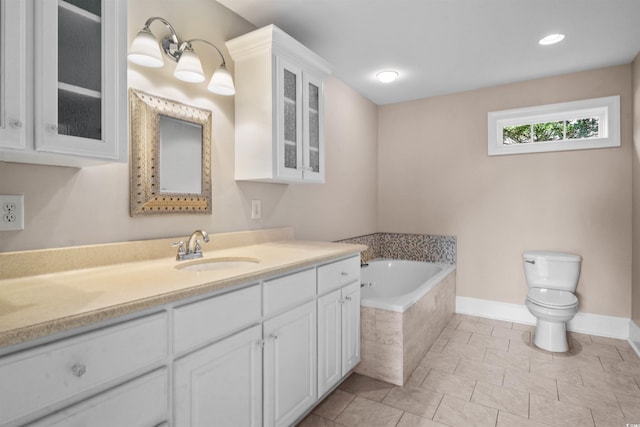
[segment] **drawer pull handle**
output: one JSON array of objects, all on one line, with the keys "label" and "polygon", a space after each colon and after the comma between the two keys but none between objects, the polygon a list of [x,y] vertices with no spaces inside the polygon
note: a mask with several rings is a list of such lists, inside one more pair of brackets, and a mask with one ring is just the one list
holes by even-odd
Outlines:
[{"label": "drawer pull handle", "polygon": [[345,299],[347,301],[351,301],[352,298],[350,296],[346,296]]},{"label": "drawer pull handle", "polygon": [[74,364],[71,369],[72,373],[77,377],[82,377],[86,372],[86,366],[83,364]]},{"label": "drawer pull handle", "polygon": [[347,276],[350,274],[347,272],[343,272],[345,271],[341,272],[341,275],[343,276]]}]

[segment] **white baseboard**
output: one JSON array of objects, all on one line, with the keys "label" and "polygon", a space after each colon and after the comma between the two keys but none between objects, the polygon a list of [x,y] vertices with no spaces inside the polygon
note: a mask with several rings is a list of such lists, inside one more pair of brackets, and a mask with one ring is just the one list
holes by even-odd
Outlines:
[{"label": "white baseboard", "polygon": [[628,340],[635,352],[640,358],[640,327],[632,320],[630,320],[629,325],[629,336]]},{"label": "white baseboard", "polygon": [[[514,304],[459,296],[456,299],[456,313],[464,314],[533,325],[536,321],[535,317],[529,312],[525,305]],[[568,322],[567,329],[571,331],[593,335],[630,340],[630,319],[625,318],[578,312],[574,318]],[[635,342],[637,353],[640,346],[640,328]]]}]

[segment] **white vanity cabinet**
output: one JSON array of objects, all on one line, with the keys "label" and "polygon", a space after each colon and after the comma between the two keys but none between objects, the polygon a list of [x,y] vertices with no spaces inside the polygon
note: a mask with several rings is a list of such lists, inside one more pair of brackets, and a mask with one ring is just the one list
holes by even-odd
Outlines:
[{"label": "white vanity cabinet", "polygon": [[263,325],[264,343],[264,427],[289,426],[317,401],[317,350],[316,270],[313,268],[263,282],[264,311],[266,319]]},{"label": "white vanity cabinet", "polygon": [[257,427],[262,426],[262,327],[257,325],[215,343],[177,361],[175,365],[175,426],[214,426]]},{"label": "white vanity cabinet", "polygon": [[[25,67],[30,73],[6,74],[10,79],[23,80],[33,72],[33,79],[16,83],[15,88],[2,93],[5,110],[2,126],[2,133],[22,132],[21,139],[9,138],[0,142],[0,160],[79,167],[87,165],[118,161],[126,162],[128,153],[126,85],[126,0],[37,0],[33,2],[2,0],[3,9],[22,19],[10,24],[5,21],[13,18],[3,14],[3,34],[10,30],[16,32],[3,41],[2,62],[13,57],[20,59],[9,67]],[[19,41],[24,26],[33,36],[33,40]],[[22,109],[28,112],[23,120],[14,111]],[[15,46],[5,44],[13,41],[17,41]]]},{"label": "white vanity cabinet", "polygon": [[314,300],[264,322],[265,347],[264,358],[265,373],[264,398],[265,405],[264,414],[265,427],[272,427],[289,426],[317,401],[317,395],[316,312],[316,304]]},{"label": "white vanity cabinet", "polygon": [[[168,355],[167,316],[164,312],[65,339],[0,358],[0,375],[2,386],[0,390],[0,426],[22,425],[26,421],[90,396],[96,392],[120,384],[161,365]],[[166,400],[162,400],[163,405],[138,410],[167,416]],[[127,401],[122,400],[111,400],[111,405],[126,412]],[[77,411],[73,409],[71,413],[86,413],[86,406]],[[80,414],[78,419],[85,419]]]},{"label": "white vanity cabinet", "polygon": [[322,396],[329,391],[360,362],[360,300],[359,259],[356,257],[323,266],[318,267],[318,284],[319,294],[330,292],[318,297],[318,396]]},{"label": "white vanity cabinet", "polygon": [[175,361],[175,426],[221,426],[258,427],[262,425],[262,344],[262,294],[260,285],[253,286],[219,295],[175,308],[173,313],[174,351],[178,354],[209,345]]},{"label": "white vanity cabinet", "polygon": [[358,363],[360,351],[359,260],[357,256],[322,265],[305,265],[301,271],[283,272],[259,282],[240,283],[237,287],[168,304],[138,315],[130,315],[124,320],[94,325],[89,332],[68,334],[49,343],[7,354],[0,356],[0,427],[33,426],[68,426],[199,427],[203,426],[270,427],[291,426],[302,417]]},{"label": "white vanity cabinet", "polygon": [[235,97],[235,179],[244,180],[283,183],[323,183],[325,178],[324,99],[324,81],[331,72],[328,63],[274,25],[270,25],[228,41],[227,46],[235,64],[235,77],[237,89]]},{"label": "white vanity cabinet", "polygon": [[101,394],[32,423],[26,426],[31,427],[111,427],[116,426],[143,427],[168,426],[164,421],[168,416],[169,388],[168,390],[169,378],[167,369],[163,368]]}]

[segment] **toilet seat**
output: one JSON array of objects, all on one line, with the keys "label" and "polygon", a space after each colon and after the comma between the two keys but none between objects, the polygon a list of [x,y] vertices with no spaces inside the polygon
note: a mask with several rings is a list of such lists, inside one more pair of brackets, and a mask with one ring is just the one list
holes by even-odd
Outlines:
[{"label": "toilet seat", "polygon": [[538,288],[530,288],[528,291],[527,298],[534,303],[547,308],[568,308],[576,306],[579,303],[577,298],[572,292],[558,290]]}]

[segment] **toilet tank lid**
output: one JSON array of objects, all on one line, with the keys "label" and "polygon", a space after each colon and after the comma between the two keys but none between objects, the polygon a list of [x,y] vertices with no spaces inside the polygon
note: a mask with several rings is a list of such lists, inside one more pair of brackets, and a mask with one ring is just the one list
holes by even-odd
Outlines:
[{"label": "toilet tank lid", "polygon": [[534,251],[525,251],[522,255],[523,259],[528,260],[542,259],[558,261],[567,261],[580,262],[582,258],[580,255],[568,253],[561,252],[547,251],[540,251],[536,250]]}]

